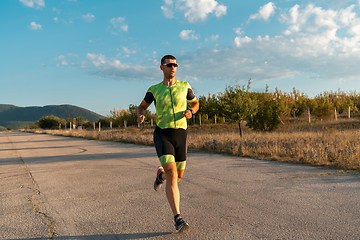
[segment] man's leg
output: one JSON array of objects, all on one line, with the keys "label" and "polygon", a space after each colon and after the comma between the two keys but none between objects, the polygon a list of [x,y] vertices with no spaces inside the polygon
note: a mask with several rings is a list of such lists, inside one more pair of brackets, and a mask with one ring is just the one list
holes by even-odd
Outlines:
[{"label": "man's leg", "polygon": [[185,161],[181,162],[169,162],[161,165],[165,172],[158,176],[162,178],[163,181],[166,180],[166,184],[165,189],[168,201],[174,215],[174,217],[176,232],[181,232],[189,228],[189,226],[180,216],[180,193],[178,187],[178,183],[183,175],[186,163]]},{"label": "man's leg", "polygon": [[[167,198],[172,211],[174,215],[174,216],[180,214],[180,193],[178,187],[178,181],[180,181],[180,178],[178,178],[178,171],[176,167],[176,163],[175,162],[171,162],[163,165],[162,165],[164,169],[165,173],[162,174],[162,178],[165,180],[166,178],[166,190],[165,188]],[[183,173],[184,169],[183,171],[182,169],[182,175]]]}]

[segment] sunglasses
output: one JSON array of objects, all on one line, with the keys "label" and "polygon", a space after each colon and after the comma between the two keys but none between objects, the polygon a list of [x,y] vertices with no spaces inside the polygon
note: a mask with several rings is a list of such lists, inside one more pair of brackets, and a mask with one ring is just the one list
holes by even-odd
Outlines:
[{"label": "sunglasses", "polygon": [[178,64],[176,63],[167,63],[162,65],[165,65],[170,68],[173,67],[178,67]]}]

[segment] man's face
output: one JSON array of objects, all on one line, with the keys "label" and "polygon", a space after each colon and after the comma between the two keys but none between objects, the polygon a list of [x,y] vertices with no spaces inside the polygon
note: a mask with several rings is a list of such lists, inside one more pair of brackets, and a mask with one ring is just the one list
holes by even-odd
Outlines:
[{"label": "man's face", "polygon": [[[177,67],[173,66],[173,65],[169,67],[170,66],[165,65],[161,65],[160,67],[163,72],[165,77],[170,78],[174,78],[177,70]],[[165,63],[163,64],[173,63],[177,64],[177,63],[176,59],[165,59]]]}]

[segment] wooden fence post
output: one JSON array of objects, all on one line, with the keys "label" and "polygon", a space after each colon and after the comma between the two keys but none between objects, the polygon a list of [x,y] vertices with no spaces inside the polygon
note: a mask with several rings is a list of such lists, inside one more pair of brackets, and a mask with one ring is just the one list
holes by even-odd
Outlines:
[{"label": "wooden fence post", "polygon": [[153,127],[153,119],[151,117],[151,127]]},{"label": "wooden fence post", "polygon": [[201,127],[201,114],[199,114],[199,124]]},{"label": "wooden fence post", "polygon": [[296,123],[295,112],[296,112],[294,108],[293,113],[294,125]]},{"label": "wooden fence post", "polygon": [[124,121],[124,128],[127,129],[127,123],[128,122]]},{"label": "wooden fence post", "polygon": [[61,130],[61,122],[59,125],[59,130]]},{"label": "wooden fence post", "polygon": [[223,117],[223,123],[225,123],[225,117]]},{"label": "wooden fence post", "polygon": [[99,122],[99,133],[101,130],[101,122]]},{"label": "wooden fence post", "polygon": [[337,122],[337,111],[335,107],[334,114],[335,119]]},{"label": "wooden fence post", "polygon": [[110,129],[112,129],[112,121],[110,121]]},{"label": "wooden fence post", "polygon": [[310,109],[309,106],[307,110],[309,111],[307,111],[308,113],[308,122],[311,123]]},{"label": "wooden fence post", "polygon": [[350,110],[351,110],[349,105],[348,110],[348,118],[350,119],[351,118],[351,114]]},{"label": "wooden fence post", "polygon": [[215,121],[214,121],[216,125],[217,121],[217,117],[215,113],[214,119],[215,117]]}]

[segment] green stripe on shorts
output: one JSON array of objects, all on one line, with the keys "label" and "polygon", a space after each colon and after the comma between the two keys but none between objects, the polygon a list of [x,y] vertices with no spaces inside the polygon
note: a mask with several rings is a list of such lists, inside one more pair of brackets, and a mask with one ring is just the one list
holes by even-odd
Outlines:
[{"label": "green stripe on shorts", "polygon": [[171,162],[175,162],[175,157],[172,155],[163,155],[159,157],[159,158],[161,165],[163,165]]},{"label": "green stripe on shorts", "polygon": [[[175,157],[172,155],[163,155],[159,157],[159,158],[161,165],[163,165],[171,162],[175,162]],[[186,166],[186,161],[182,161],[180,162],[176,162],[176,168],[179,170],[184,170]]]},{"label": "green stripe on shorts", "polygon": [[182,161],[180,162],[176,162],[177,171],[178,170],[184,170],[186,166],[186,161]]}]

